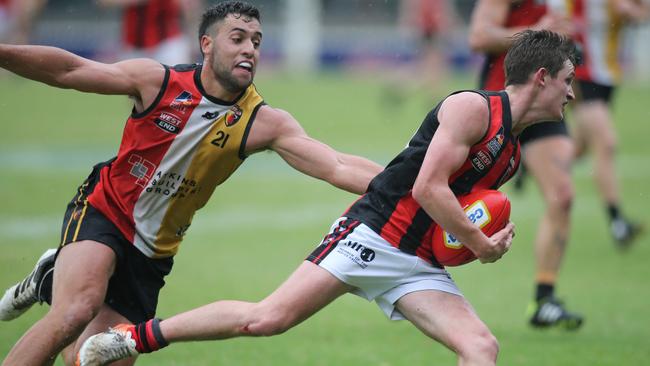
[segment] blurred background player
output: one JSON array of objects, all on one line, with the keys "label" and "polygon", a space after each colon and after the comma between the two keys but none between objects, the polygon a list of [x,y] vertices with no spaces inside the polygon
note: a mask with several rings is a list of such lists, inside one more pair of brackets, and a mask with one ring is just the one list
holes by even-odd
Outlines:
[{"label": "blurred background player", "polygon": [[[560,326],[567,329],[578,329],[584,320],[581,315],[567,311],[563,303],[555,297],[555,287],[567,245],[570,228],[570,212],[574,194],[571,172],[574,148],[565,123],[548,122],[535,125],[525,130],[520,137],[524,164],[536,180],[544,198],[546,209],[541,219],[535,242],[536,271],[535,280],[535,297],[529,308],[530,324],[537,327]],[[546,29],[567,35],[572,34],[572,25],[567,17],[547,11],[547,6],[544,1],[534,0],[513,1],[509,0],[478,0],[472,15],[469,32],[470,44],[473,50],[485,53],[486,57],[480,80],[480,88],[488,90],[500,90],[504,88],[504,77],[503,63],[507,49],[511,46],[514,34],[525,29]]]},{"label": "blurred background player", "polygon": [[440,81],[447,75],[447,55],[445,51],[446,44],[450,42],[453,32],[458,22],[453,3],[447,0],[402,0],[400,13],[401,23],[413,29],[419,39],[419,45],[417,52],[416,68],[418,72],[413,73],[417,80],[426,81],[424,88],[428,89],[430,94],[434,90],[444,89],[444,85],[440,85]]},{"label": "blurred background player", "polygon": [[45,4],[47,0],[0,0],[0,42],[16,44],[24,44],[29,42],[33,26],[33,22]]},{"label": "blurred background player", "polygon": [[593,154],[594,164],[594,179],[601,197],[607,209],[612,237],[619,248],[624,249],[629,247],[641,231],[641,225],[628,219],[622,214],[620,193],[618,185],[615,163],[617,140],[610,109],[616,86],[620,81],[622,71],[620,61],[621,48],[625,24],[646,21],[650,15],[650,4],[639,0],[566,0],[561,4],[565,8],[558,10],[567,12],[576,26],[575,39],[581,46],[583,53],[583,63],[577,69],[577,98],[574,110],[575,128],[571,130],[575,142],[577,158],[583,155],[589,150]]},{"label": "blurred background player", "polygon": [[446,0],[400,0],[399,5],[399,12],[398,25],[415,39],[414,59],[407,62],[402,66],[396,66],[396,72],[391,75],[391,79],[383,96],[392,104],[400,103],[414,95],[423,95],[427,98],[426,103],[427,109],[431,103],[431,99],[446,91],[446,82],[448,75],[448,66],[449,50],[455,30],[459,23],[453,2]]},{"label": "blurred background player", "polygon": [[201,0],[98,0],[98,5],[106,7],[122,7],[122,41],[123,49],[120,59],[143,58],[151,58],[167,65],[187,64],[198,60],[198,54],[193,52],[191,30],[198,29],[198,21],[203,5]]}]

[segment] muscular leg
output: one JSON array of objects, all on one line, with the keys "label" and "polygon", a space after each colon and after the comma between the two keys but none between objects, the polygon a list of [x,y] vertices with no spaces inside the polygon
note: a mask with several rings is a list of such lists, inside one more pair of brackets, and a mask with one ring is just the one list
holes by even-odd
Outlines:
[{"label": "muscular leg", "polygon": [[429,290],[410,293],[400,298],[396,304],[397,309],[420,330],[430,337],[440,342],[453,351],[458,355],[458,365],[495,365],[499,348],[497,341],[486,326],[479,318],[471,306],[463,297],[440,291]]},{"label": "muscular leg", "polygon": [[538,283],[554,284],[557,278],[565,251],[570,227],[570,209],[574,194],[571,176],[571,168],[573,153],[573,146],[570,138],[566,136],[543,137],[526,144],[524,151],[527,168],[537,181],[544,198],[546,209],[540,222],[535,245],[536,265],[536,278]]},{"label": "muscular leg", "polygon": [[2,365],[44,365],[53,364],[56,357],[66,346],[74,341],[82,332],[86,326],[98,313],[102,306],[105,297],[108,281],[115,268],[115,254],[109,247],[96,242],[87,241],[69,244],[62,248],[56,260],[54,275],[52,305],[48,313],[28,330],[14,346]]},{"label": "muscular leg", "polygon": [[270,295],[259,303],[236,301],[218,301],[164,320],[160,324],[161,333],[169,343],[181,341],[223,339],[241,336],[269,336],[282,333],[306,319],[343,294],[350,291],[351,287],[342,282],[325,270],[311,262],[305,261],[298,268],[283,284]]}]

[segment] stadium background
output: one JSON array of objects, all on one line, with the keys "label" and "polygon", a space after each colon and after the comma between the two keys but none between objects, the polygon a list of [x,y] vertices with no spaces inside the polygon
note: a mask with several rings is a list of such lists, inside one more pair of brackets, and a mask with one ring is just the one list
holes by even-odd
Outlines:
[{"label": "stadium background", "polygon": [[[404,146],[436,97],[447,91],[476,86],[478,57],[467,50],[463,23],[443,45],[450,68],[434,92],[408,86],[419,76],[404,79],[395,69],[410,66],[416,54],[417,38],[398,22],[398,1],[324,0],[253,1],[263,9],[264,44],[256,84],[269,104],[290,111],[311,135],[343,151],[363,155],[384,164]],[[609,238],[606,218],[591,179],[592,169],[589,159],[578,161],[574,173],[577,190],[571,239],[558,292],[569,297],[571,307],[584,312],[587,325],[577,333],[531,330],[526,324],[525,309],[531,295],[533,270],[532,241],[542,203],[534,184],[528,184],[521,194],[505,188],[513,203],[513,218],[518,234],[512,250],[501,261],[490,265],[473,264],[450,270],[458,284],[501,342],[501,365],[598,365],[647,364],[650,357],[650,320],[648,316],[650,240],[647,235],[625,254],[617,251]],[[258,300],[278,285],[309,252],[354,197],[296,173],[273,154],[262,153],[251,158],[213,197],[196,218],[160,297],[159,316],[164,317],[218,299]],[[11,285],[29,271],[41,251],[57,244],[63,209],[94,163],[114,156],[130,106],[125,97],[91,95],[56,89],[0,73],[0,249],[0,287]],[[388,322],[374,305],[352,296],[346,296],[285,335],[267,339],[246,339],[177,345],[140,359],[140,365],[372,365],[455,364],[452,353],[423,336],[406,322]],[[625,54],[627,77],[617,96],[614,110],[620,142],[618,167],[628,212],[648,223],[648,206],[650,113],[646,107],[650,99],[648,26],[631,29]],[[60,46],[88,57],[109,60],[117,55],[119,28],[117,14],[78,0],[51,0],[35,24],[34,43]],[[16,321],[0,324],[0,356],[4,356],[21,334],[47,310],[38,306]],[[459,18],[466,20],[473,2],[458,0]],[[401,91],[399,98],[386,98],[397,76]],[[310,14],[303,19],[290,14]]]}]

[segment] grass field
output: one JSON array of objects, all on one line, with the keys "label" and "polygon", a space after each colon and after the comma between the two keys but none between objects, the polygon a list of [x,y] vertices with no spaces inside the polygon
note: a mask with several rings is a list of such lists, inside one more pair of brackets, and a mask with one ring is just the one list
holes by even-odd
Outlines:
[{"label": "grass field", "polygon": [[[648,234],[625,254],[616,251],[608,235],[606,218],[592,182],[589,160],[578,162],[575,171],[577,194],[573,216],[574,226],[558,291],[571,308],[585,313],[586,325],[578,332],[568,333],[557,330],[539,331],[528,328],[524,311],[532,295],[533,257],[532,241],[543,204],[532,181],[520,195],[505,187],[513,203],[513,220],[517,225],[517,236],[512,250],[499,263],[487,265],[473,264],[449,270],[460,287],[501,343],[500,365],[650,365],[650,268],[650,240]],[[355,197],[294,172],[272,153],[262,153],[251,157],[229,181],[217,190],[209,204],[196,217],[161,295],[158,316],[163,317],[218,299],[231,298],[255,301],[263,297],[283,280],[315,246],[331,224]],[[7,77],[0,79],[0,203],[0,289],[12,284],[29,271],[40,252],[57,244],[63,208],[95,162],[114,156],[130,104],[124,98],[80,94]],[[376,306],[349,294],[286,334],[272,338],[179,344],[140,359],[140,365],[395,365],[454,365],[454,354],[424,336],[407,322],[389,322]],[[324,73],[312,78],[295,78],[279,75],[262,77],[256,82],[269,104],[291,111],[310,134],[341,150],[364,155],[384,164],[405,145],[431,104],[420,95],[396,107],[380,100],[382,84],[376,78]],[[650,100],[650,89],[628,86],[619,92],[615,112],[620,140],[619,167],[627,213],[648,222],[650,170],[649,158],[650,114],[645,104]],[[0,324],[0,358],[4,356],[21,334],[47,310],[38,306],[16,321]],[[473,80],[458,78],[453,88],[472,88]]]}]

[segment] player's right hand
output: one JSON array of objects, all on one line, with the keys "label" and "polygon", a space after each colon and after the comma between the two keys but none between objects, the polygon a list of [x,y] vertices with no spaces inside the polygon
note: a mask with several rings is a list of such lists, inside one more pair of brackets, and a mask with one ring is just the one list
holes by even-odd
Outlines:
[{"label": "player's right hand", "polygon": [[481,263],[492,263],[498,260],[510,249],[514,235],[514,231],[515,227],[514,223],[508,221],[508,224],[502,229],[494,234],[489,238],[491,243],[491,251],[484,251],[480,257],[478,257]]}]

